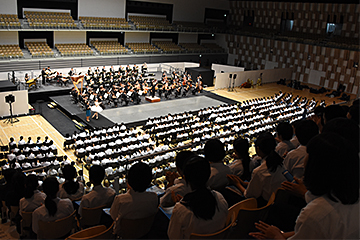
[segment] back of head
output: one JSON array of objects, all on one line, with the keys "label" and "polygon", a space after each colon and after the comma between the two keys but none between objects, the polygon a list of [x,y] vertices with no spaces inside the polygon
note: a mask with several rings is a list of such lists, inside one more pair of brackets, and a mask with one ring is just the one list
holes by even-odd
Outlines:
[{"label": "back of head", "polygon": [[188,160],[187,164],[185,165],[184,172],[186,182],[191,186],[193,192],[186,194],[182,200],[181,203],[189,208],[193,212],[196,217],[206,220],[212,219],[214,215],[216,210],[217,204],[216,200],[212,193],[206,186],[206,184],[210,176],[211,171],[209,162],[203,158],[198,156],[195,156]]},{"label": "back of head", "polygon": [[359,125],[359,105],[352,105],[349,110],[348,113],[349,119],[353,120],[355,123]]},{"label": "back of head", "polygon": [[266,158],[266,165],[269,171],[271,172],[275,172],[277,168],[277,167],[282,165],[283,160],[275,151],[276,145],[276,141],[272,134],[268,132],[267,132],[260,134],[255,143],[256,148],[257,148],[265,155],[260,157],[264,158],[265,156]]},{"label": "back of head", "polygon": [[144,192],[149,185],[150,185],[152,178],[152,173],[150,168],[147,164],[140,162],[139,162],[130,167],[132,168],[128,171],[127,178],[128,183],[134,191],[139,192]]},{"label": "back of head", "polygon": [[74,179],[76,176],[76,170],[74,166],[70,165],[65,165],[62,170],[64,177],[66,181],[63,185],[63,187],[67,194],[71,195],[76,193],[79,188],[79,183],[74,181]]},{"label": "back of head", "polygon": [[237,155],[241,158],[243,167],[243,173],[241,177],[244,180],[250,180],[251,176],[250,169],[249,165],[251,160],[249,154],[249,146],[250,148],[249,141],[246,139],[242,138],[238,138],[234,140],[233,146],[235,151]]},{"label": "back of head", "polygon": [[89,177],[90,181],[94,183],[96,185],[100,185],[103,180],[105,176],[105,171],[103,167],[99,165],[94,165],[90,168],[89,173]]},{"label": "back of head", "polygon": [[216,139],[212,139],[208,141],[207,141],[204,148],[205,158],[207,160],[210,162],[221,162],[225,156],[225,150],[224,145],[220,140]]},{"label": "back of head", "polygon": [[54,177],[49,177],[45,179],[42,185],[44,193],[46,194],[45,205],[45,206],[48,211],[50,216],[54,216],[56,214],[57,210],[57,206],[53,199],[56,198],[57,193],[59,190],[59,184],[56,178]]},{"label": "back of head", "polygon": [[299,123],[295,130],[295,134],[297,138],[301,145],[306,146],[310,139],[319,134],[319,129],[317,125],[314,121],[308,120],[304,120],[300,122]]},{"label": "back of head", "polygon": [[25,188],[24,197],[26,198],[30,198],[34,195],[34,191],[37,189],[38,185],[38,180],[36,175],[32,174],[31,174],[27,176],[25,182]]},{"label": "back of head", "polygon": [[344,110],[341,106],[337,105],[329,105],[331,106],[327,106],[324,110],[324,122],[325,124],[331,120],[335,118],[341,117],[345,118],[346,116],[346,114]]},{"label": "back of head", "polygon": [[338,202],[334,197],[340,200],[342,204],[353,204],[357,202],[359,198],[359,157],[356,151],[352,146],[349,141],[334,133],[326,132],[315,137],[308,143],[307,150],[309,157],[305,166],[304,179],[305,185],[310,192],[317,196],[327,195],[332,201]]},{"label": "back of head", "polygon": [[322,132],[323,133],[325,133],[330,132],[335,133],[350,141],[350,142],[357,151],[358,153],[359,151],[359,133],[360,129],[358,124],[351,120],[346,118],[335,118],[328,122],[325,126]]},{"label": "back of head", "polygon": [[184,168],[189,158],[196,155],[196,154],[190,151],[182,151],[178,153],[177,154],[175,159],[177,168],[181,170],[183,174],[184,171]]},{"label": "back of head", "polygon": [[281,122],[277,125],[276,130],[276,131],[279,137],[280,135],[282,139],[285,140],[289,141],[292,138],[293,134],[293,129],[290,123],[286,122]]},{"label": "back of head", "polygon": [[73,180],[76,176],[76,168],[74,166],[70,165],[65,165],[63,169],[62,169],[65,180],[69,181]]}]

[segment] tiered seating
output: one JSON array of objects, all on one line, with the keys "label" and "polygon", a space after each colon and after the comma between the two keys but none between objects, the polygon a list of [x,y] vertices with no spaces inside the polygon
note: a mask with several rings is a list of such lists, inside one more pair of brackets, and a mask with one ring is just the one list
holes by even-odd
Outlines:
[{"label": "tiered seating", "polygon": [[98,51],[102,54],[123,54],[128,52],[128,50],[118,42],[116,41],[91,41],[91,45],[95,47],[97,51]]},{"label": "tiered seating", "polygon": [[0,45],[0,58],[4,58],[23,57],[23,53],[18,45]]},{"label": "tiered seating", "polygon": [[196,43],[179,43],[179,45],[187,50],[187,51],[192,52],[206,52],[207,50],[206,48]]},{"label": "tiered seating", "polygon": [[173,42],[169,41],[153,41],[152,43],[165,52],[180,52],[184,51],[181,47],[177,45]]},{"label": "tiered seating", "polygon": [[30,52],[30,54],[34,57],[50,57],[54,55],[54,53],[47,43],[45,42],[26,42],[26,46]]},{"label": "tiered seating", "polygon": [[137,29],[152,30],[174,30],[173,27],[167,19],[163,17],[158,17],[140,16],[129,16],[129,18],[135,25]]},{"label": "tiered seating", "polygon": [[210,52],[224,52],[225,50],[221,47],[215,43],[204,43],[201,45],[205,47],[210,50],[212,51]]},{"label": "tiered seating", "polygon": [[194,22],[178,21],[177,21],[172,22],[176,25],[178,30],[181,31],[189,31],[196,32],[200,31],[206,32],[211,31],[211,27],[210,27],[203,23],[198,22]]},{"label": "tiered seating", "polygon": [[21,26],[21,25],[17,16],[18,15],[12,14],[0,14],[0,28],[20,28]]},{"label": "tiered seating", "polygon": [[151,43],[127,43],[127,46],[132,49],[134,53],[151,53],[158,52],[158,49],[150,44]]},{"label": "tiered seating", "polygon": [[344,48],[359,49],[360,42],[359,38],[342,37],[338,36],[333,36],[326,45],[327,46],[340,48]]},{"label": "tiered seating", "polygon": [[91,48],[84,43],[73,43],[71,44],[55,44],[55,46],[61,54],[63,56],[68,56],[85,55],[91,55],[93,54],[93,50],[91,50]]},{"label": "tiered seating", "polygon": [[75,28],[77,27],[70,13],[58,12],[37,12],[25,11],[24,14],[27,19],[28,22],[30,27],[37,28]]},{"label": "tiered seating", "polygon": [[125,18],[114,18],[96,17],[79,17],[84,28],[91,28],[89,29],[97,28],[122,29],[130,29],[131,27]]}]

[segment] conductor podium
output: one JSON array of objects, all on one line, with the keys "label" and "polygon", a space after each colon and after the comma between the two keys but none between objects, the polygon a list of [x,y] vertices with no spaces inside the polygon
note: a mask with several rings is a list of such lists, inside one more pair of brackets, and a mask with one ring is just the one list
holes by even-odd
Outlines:
[{"label": "conductor podium", "polygon": [[158,97],[155,97],[147,96],[146,95],[145,100],[151,103],[155,102],[159,102],[162,100]]},{"label": "conductor podium", "polygon": [[214,86],[213,82],[214,78],[214,70],[204,68],[200,67],[196,67],[192,68],[185,68],[185,72],[186,71],[191,75],[194,80],[198,77],[197,76],[201,74],[202,78],[203,85],[212,86]]}]

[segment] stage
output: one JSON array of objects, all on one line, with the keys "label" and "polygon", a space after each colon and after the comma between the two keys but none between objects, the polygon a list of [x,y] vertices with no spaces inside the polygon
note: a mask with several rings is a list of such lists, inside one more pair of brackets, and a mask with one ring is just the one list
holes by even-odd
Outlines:
[{"label": "stage", "polygon": [[136,105],[130,102],[128,106],[120,106],[116,108],[108,108],[102,111],[99,115],[99,119],[93,119],[89,122],[86,122],[85,111],[81,110],[77,104],[72,103],[70,95],[66,95],[50,97],[50,100],[56,103],[59,109],[70,118],[79,121],[91,128],[111,126],[116,123],[124,123],[129,127],[140,125],[145,123],[147,119],[169,114],[180,113],[185,111],[189,112],[212,106],[216,106],[227,103],[235,103],[235,101],[222,97],[206,91],[202,93],[195,95],[190,94],[185,97],[177,99],[173,98],[168,100],[162,98],[160,102],[151,103],[144,100],[144,97],[141,97],[142,100],[140,104]]}]

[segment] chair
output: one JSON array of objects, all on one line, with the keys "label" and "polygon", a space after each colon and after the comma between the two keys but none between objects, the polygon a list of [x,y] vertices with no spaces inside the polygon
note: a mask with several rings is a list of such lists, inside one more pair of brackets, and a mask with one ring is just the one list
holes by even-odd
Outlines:
[{"label": "chair", "polygon": [[226,223],[228,224],[230,222],[233,212],[235,215],[235,219],[237,219],[240,209],[253,209],[257,208],[257,202],[255,198],[248,198],[250,199],[246,199],[240,202],[239,202],[231,207],[229,209],[227,221]]},{"label": "chair", "polygon": [[61,238],[71,233],[71,231],[75,228],[76,224],[75,215],[76,211],[75,210],[72,214],[62,219],[50,222],[46,222],[39,220],[39,229],[37,235],[38,239],[50,239]]},{"label": "chair", "polygon": [[[259,220],[263,221],[267,218],[268,214],[270,208],[274,202],[275,198],[275,193],[273,193],[270,198],[266,206],[259,208],[253,203],[248,202],[243,205],[247,205],[248,208],[242,207],[244,208],[239,208],[238,214],[236,220],[236,224],[232,229],[228,236],[229,239],[248,239],[249,237],[248,233],[252,232],[256,232],[258,231],[255,227],[255,223],[261,221]],[[234,207],[236,206],[235,204]]]},{"label": "chair", "polygon": [[26,212],[22,211],[21,213],[22,215],[22,219],[20,223],[21,227],[21,236],[25,236],[27,235],[26,232],[30,232],[33,230],[31,229],[32,223],[32,213],[34,212]]},{"label": "chair", "polygon": [[106,206],[104,205],[101,206],[93,208],[89,208],[83,207],[82,209],[80,221],[80,225],[82,229],[93,226],[97,225],[100,223],[101,217],[103,210]]},{"label": "chair", "polygon": [[114,239],[114,236],[112,232],[113,231],[114,221],[113,223],[107,230],[106,227],[103,225],[97,226],[86,229],[83,230],[73,234],[64,240],[71,240],[90,239]]},{"label": "chair", "polygon": [[235,223],[236,219],[235,214],[235,212],[231,212],[233,213],[229,214],[229,223],[226,223],[226,227],[219,231],[215,233],[207,234],[199,234],[193,233],[190,235],[190,239],[226,239],[231,230],[231,228]]},{"label": "chair", "polygon": [[120,222],[120,228],[121,234],[120,232],[120,237],[124,239],[138,239],[146,235],[150,230],[154,220],[155,216],[155,213],[154,215],[145,218],[137,219],[121,219]]}]

